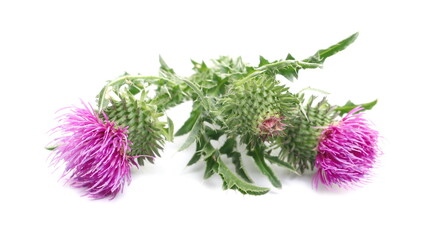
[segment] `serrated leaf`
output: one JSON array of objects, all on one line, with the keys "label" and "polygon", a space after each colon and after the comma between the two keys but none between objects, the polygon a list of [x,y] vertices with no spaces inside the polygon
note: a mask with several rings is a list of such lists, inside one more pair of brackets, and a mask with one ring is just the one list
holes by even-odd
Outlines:
[{"label": "serrated leaf", "polygon": [[199,120],[197,120],[194,125],[188,136],[186,140],[183,144],[179,149],[178,151],[182,151],[188,148],[192,143],[196,141],[197,138],[201,128],[202,128],[202,122]]},{"label": "serrated leaf", "polygon": [[277,188],[281,188],[281,184],[280,180],[276,177],[273,171],[266,163],[264,158],[263,151],[260,147],[256,146],[254,150],[248,151],[248,155],[252,157],[254,157],[253,158],[261,173],[268,177],[273,186]]},{"label": "serrated leaf", "polygon": [[202,150],[202,151],[204,154],[204,158],[206,159],[212,156],[216,151],[216,149],[212,146],[210,142],[207,142],[204,146]]},{"label": "serrated leaf", "polygon": [[232,161],[233,165],[234,163],[235,169],[237,174],[247,182],[249,183],[253,183],[253,181],[247,174],[244,168],[242,163],[241,154],[238,152],[235,151],[227,155],[232,159]]},{"label": "serrated leaf", "polygon": [[355,108],[359,106],[363,107],[365,109],[361,111],[368,110],[370,110],[377,104],[378,100],[377,99],[373,101],[368,103],[358,104],[354,104],[353,102],[349,101],[343,106],[339,107],[336,108],[340,115],[341,116],[349,112]]},{"label": "serrated leaf", "polygon": [[201,114],[201,110],[198,108],[196,109],[195,109],[190,113],[190,117],[186,120],[182,127],[175,133],[175,136],[181,136],[191,131],[193,127],[198,120]]},{"label": "serrated leaf", "polygon": [[220,153],[225,154],[230,154],[235,148],[237,143],[235,139],[231,138],[228,138],[220,149]]},{"label": "serrated leaf", "polygon": [[331,46],[328,48],[319,50],[312,56],[304,60],[303,61],[303,62],[316,63],[322,63],[326,60],[325,59],[345,49],[356,40],[359,34],[358,32],[341,41],[336,44]]},{"label": "serrated leaf", "polygon": [[296,171],[294,167],[289,163],[281,160],[276,156],[274,156],[266,155],[265,158],[270,162],[286,168],[294,172]]},{"label": "serrated leaf", "polygon": [[224,163],[220,158],[217,159],[218,167],[218,173],[221,177],[224,183],[223,186],[226,188],[235,189],[239,191],[244,194],[258,195],[262,195],[267,193],[269,190],[268,188],[255,186],[255,185],[248,183],[239,178],[234,174],[231,171]]},{"label": "serrated leaf", "polygon": [[247,174],[243,167],[240,153],[236,151],[236,147],[237,143],[235,139],[232,138],[228,138],[220,149],[219,148],[220,153],[225,154],[230,158],[232,159],[232,163],[233,163],[235,167],[236,173],[246,181],[250,183],[254,182],[252,180]]},{"label": "serrated leaf", "polygon": [[197,94],[201,101],[201,106],[203,106],[204,110],[209,111],[210,107],[210,104],[208,99],[206,99],[203,93],[204,92],[200,90],[199,86],[198,86],[194,83],[188,80],[184,79],[183,81]]},{"label": "serrated leaf", "polygon": [[218,166],[216,161],[211,157],[210,157],[206,159],[206,167],[204,175],[204,179],[207,179],[211,177],[217,170]]}]

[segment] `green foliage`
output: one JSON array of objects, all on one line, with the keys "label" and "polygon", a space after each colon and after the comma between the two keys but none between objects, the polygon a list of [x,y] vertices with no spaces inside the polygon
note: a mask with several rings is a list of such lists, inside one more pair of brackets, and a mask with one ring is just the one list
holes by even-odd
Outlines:
[{"label": "green foliage", "polygon": [[259,169],[260,169],[261,173],[268,177],[268,178],[274,187],[279,188],[282,186],[280,181],[275,175],[273,171],[266,163],[264,157],[264,149],[257,144],[252,150],[248,151],[248,155],[252,157],[254,160]]},{"label": "green foliage", "polygon": [[[343,106],[332,106],[324,99],[314,104],[315,97],[306,98],[302,93],[294,94],[276,78],[280,75],[291,81],[297,79],[300,70],[320,68],[327,58],[341,51],[354,42],[358,35],[357,33],[328,48],[317,51],[313,56],[300,61],[290,54],[284,59],[271,61],[261,56],[259,66],[250,66],[243,62],[241,58],[232,58],[224,56],[206,63],[192,60],[194,74],[188,77],[179,76],[160,56],[159,77],[124,75],[113,81],[108,82],[98,95],[98,103],[99,111],[105,111],[112,120],[123,126],[129,126],[129,138],[133,143],[131,154],[158,156],[165,140],[173,140],[174,126],[170,118],[165,122],[158,120],[164,115],[164,111],[186,101],[193,101],[192,110],[188,118],[175,134],[175,136],[189,135],[178,151],[184,150],[195,144],[195,152],[187,164],[189,166],[201,161],[205,162],[204,179],[217,175],[221,177],[224,189],[233,189],[245,194],[260,195],[269,192],[268,188],[256,186],[243,165],[243,161],[253,160],[260,172],[268,178],[273,186],[279,188],[283,186],[269,164],[274,164],[298,173],[313,168],[316,154],[315,150],[322,127],[332,123],[338,114],[343,115],[358,105],[349,101]],[[273,116],[284,121],[287,127],[272,138],[264,138],[259,127]],[[147,93],[149,86],[156,86],[155,97],[149,98]],[[226,139],[220,148],[213,147],[211,140],[219,140]],[[244,159],[238,149],[239,145],[247,150],[247,159]],[[366,109],[371,109],[377,102],[376,101],[360,105]],[[280,152],[278,156],[271,156],[272,148],[279,148]],[[236,171],[231,170],[224,161],[226,156]]]},{"label": "green foliage", "polygon": [[226,189],[234,189],[244,194],[257,195],[261,195],[265,194],[270,191],[269,190],[268,188],[260,187],[254,185],[249,183],[242,180],[232,173],[232,172],[224,163],[221,159],[217,159],[217,172],[221,177],[223,181],[223,188]]}]

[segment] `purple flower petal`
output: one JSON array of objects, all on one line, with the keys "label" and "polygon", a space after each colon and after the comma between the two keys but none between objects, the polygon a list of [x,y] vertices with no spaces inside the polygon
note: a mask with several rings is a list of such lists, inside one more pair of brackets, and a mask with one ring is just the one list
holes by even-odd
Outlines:
[{"label": "purple flower petal", "polygon": [[62,177],[67,179],[67,183],[75,187],[84,189],[86,196],[97,199],[109,197],[112,199],[120,192],[122,192],[125,184],[131,182],[131,175],[130,168],[132,164],[136,165],[134,157],[126,155],[130,150],[130,142],[127,135],[127,128],[122,128],[111,122],[105,114],[103,121],[90,105],[83,104],[84,108],[73,107],[64,109],[69,111],[68,113],[61,115],[59,119],[61,125],[52,130],[62,135],[56,139],[53,144],[57,146],[53,154],[53,163],[65,163],[65,170]]},{"label": "purple flower petal", "polygon": [[356,107],[347,114],[342,120],[327,127],[321,134],[317,148],[318,151],[315,164],[318,169],[313,178],[313,184],[316,189],[320,182],[329,187],[336,185],[345,188],[362,183],[366,179],[374,165],[379,152],[378,145],[378,132],[370,127],[368,121],[363,118],[363,113],[356,113],[364,108]]}]

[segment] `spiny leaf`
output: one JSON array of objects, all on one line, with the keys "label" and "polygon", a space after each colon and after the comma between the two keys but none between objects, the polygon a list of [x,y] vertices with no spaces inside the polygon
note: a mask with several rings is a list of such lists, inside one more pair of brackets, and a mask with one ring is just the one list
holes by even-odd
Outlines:
[{"label": "spiny leaf", "polygon": [[202,122],[199,120],[197,120],[194,125],[192,129],[189,134],[189,135],[184,143],[179,149],[178,151],[182,151],[188,148],[192,143],[196,141],[197,138],[201,128],[202,128]]},{"label": "spiny leaf", "polygon": [[339,113],[341,116],[349,112],[353,109],[359,106],[363,107],[365,109],[361,111],[367,110],[371,110],[377,103],[378,101],[377,99],[373,101],[368,103],[358,104],[354,104],[353,102],[349,101],[343,106],[335,108]]},{"label": "spiny leaf", "polygon": [[236,151],[236,147],[237,143],[235,139],[231,138],[228,138],[222,147],[219,149],[220,153],[225,154],[230,158],[232,159],[232,163],[233,163],[235,167],[236,173],[246,181],[250,183],[254,182],[252,180],[247,174],[243,167],[240,153]]},{"label": "spiny leaf", "polygon": [[233,151],[236,146],[237,143],[235,139],[231,138],[228,138],[220,149],[220,152],[223,154],[229,154]]},{"label": "spiny leaf", "polygon": [[197,121],[201,114],[201,110],[200,108],[196,108],[190,113],[190,117],[186,120],[182,127],[176,132],[175,136],[181,136],[191,131],[193,127]]},{"label": "spiny leaf", "polygon": [[239,178],[234,174],[231,171],[224,163],[220,158],[217,159],[218,167],[218,173],[221,177],[224,182],[224,187],[237,190],[244,194],[258,195],[262,195],[267,193],[269,190],[268,188],[260,187],[254,185],[246,182]]},{"label": "spiny leaf", "polygon": [[290,163],[280,160],[277,156],[273,156],[267,155],[264,157],[269,160],[272,163],[274,163],[278,165],[286,168],[294,172],[296,171]]},{"label": "spiny leaf", "polygon": [[242,164],[241,154],[238,152],[235,151],[229,154],[228,153],[228,157],[232,158],[232,163],[233,163],[235,167],[236,173],[246,181],[249,183],[253,183],[253,181],[247,174]]},{"label": "spiny leaf", "polygon": [[190,81],[185,79],[184,82],[197,94],[201,101],[201,106],[203,106],[204,110],[209,111],[210,107],[210,104],[208,99],[206,99],[203,93],[204,92],[200,90],[199,86],[193,82]]},{"label": "spiny leaf", "polygon": [[341,41],[334,45],[333,45],[326,49],[322,49],[318,51],[312,56],[304,60],[303,61],[303,62],[316,63],[322,63],[326,60],[325,59],[345,49],[346,48],[355,41],[359,34],[358,32]]},{"label": "spiny leaf", "polygon": [[256,146],[254,150],[248,151],[248,155],[252,157],[253,157],[254,160],[256,164],[262,173],[263,174],[268,177],[273,186],[277,188],[281,188],[281,183],[279,179],[277,178],[272,170],[266,163],[264,159],[263,151],[260,147]]},{"label": "spiny leaf", "polygon": [[204,179],[207,179],[211,177],[217,170],[218,166],[216,161],[211,157],[210,157],[206,159],[206,167],[204,175]]}]

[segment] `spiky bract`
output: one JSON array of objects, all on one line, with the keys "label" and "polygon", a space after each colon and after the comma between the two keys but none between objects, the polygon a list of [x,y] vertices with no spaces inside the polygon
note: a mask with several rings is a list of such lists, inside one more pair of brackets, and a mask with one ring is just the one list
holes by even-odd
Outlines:
[{"label": "spiky bract", "polygon": [[235,135],[240,135],[243,142],[248,143],[252,142],[264,134],[260,127],[265,120],[275,117],[280,119],[293,108],[296,104],[297,99],[292,94],[288,92],[288,88],[282,85],[273,76],[265,75],[251,79],[247,79],[234,83],[228,95],[222,99],[223,112],[223,116],[230,132]]},{"label": "spiky bract", "polygon": [[165,123],[158,120],[158,118],[164,114],[157,112],[156,106],[136,98],[131,94],[121,94],[119,100],[110,99],[111,105],[104,110],[109,117],[109,118],[121,126],[128,126],[128,132],[129,140],[133,143],[130,155],[139,156],[138,161],[138,165],[144,165],[144,159],[152,161],[154,156],[159,156],[164,144],[165,140],[163,129]]},{"label": "spiky bract", "polygon": [[283,133],[278,139],[278,144],[281,148],[280,155],[279,153],[280,158],[292,164],[296,170],[302,173],[306,170],[313,170],[317,151],[316,148],[319,136],[322,131],[321,127],[329,125],[335,118],[338,115],[333,107],[328,104],[325,98],[316,104],[313,103],[316,97],[312,96],[307,101],[304,107],[295,111],[293,115],[286,119],[286,123],[288,126]]}]

